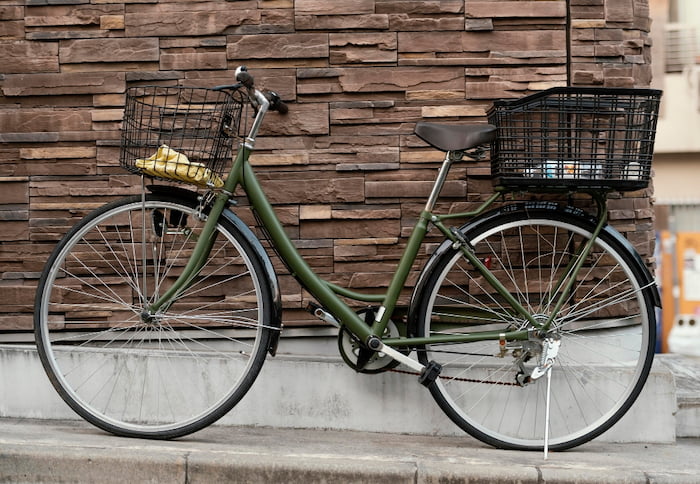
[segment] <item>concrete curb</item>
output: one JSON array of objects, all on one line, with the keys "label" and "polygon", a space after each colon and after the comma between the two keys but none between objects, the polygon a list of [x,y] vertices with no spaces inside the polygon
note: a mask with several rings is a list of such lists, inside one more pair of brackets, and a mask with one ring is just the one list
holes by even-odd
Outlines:
[{"label": "concrete curb", "polygon": [[128,449],[120,448],[117,452],[109,448],[32,445],[10,445],[2,444],[0,458],[0,482],[25,483],[62,482],[85,483],[99,483],[184,482],[187,474],[187,455],[165,452],[151,451],[145,452],[141,449]]},{"label": "concrete curb", "polygon": [[0,482],[103,482],[179,482],[183,483],[246,482],[325,483],[330,482],[415,483],[462,482],[497,483],[689,483],[700,482],[700,439],[680,439],[674,444],[618,444],[594,442],[568,452],[554,453],[545,462],[541,453],[504,451],[486,447],[468,437],[423,436],[367,433],[361,432],[213,426],[185,439],[174,441],[152,441],[112,437],[83,422],[0,419]]}]

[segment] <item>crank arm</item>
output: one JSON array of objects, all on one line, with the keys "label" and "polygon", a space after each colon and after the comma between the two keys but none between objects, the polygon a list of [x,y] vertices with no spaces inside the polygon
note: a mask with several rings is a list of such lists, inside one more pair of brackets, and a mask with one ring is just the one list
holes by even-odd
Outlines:
[{"label": "crank arm", "polygon": [[392,348],[388,346],[383,343],[381,343],[379,347],[376,351],[383,353],[416,371],[421,372],[426,368],[419,362]]}]

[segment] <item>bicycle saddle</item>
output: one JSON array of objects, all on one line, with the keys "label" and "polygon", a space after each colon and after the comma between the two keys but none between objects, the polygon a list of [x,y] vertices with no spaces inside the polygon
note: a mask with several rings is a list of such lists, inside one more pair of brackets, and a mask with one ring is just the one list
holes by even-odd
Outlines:
[{"label": "bicycle saddle", "polygon": [[496,138],[496,127],[488,124],[482,125],[450,125],[422,122],[418,122],[414,131],[417,136],[432,146],[442,151],[464,151],[492,141]]}]

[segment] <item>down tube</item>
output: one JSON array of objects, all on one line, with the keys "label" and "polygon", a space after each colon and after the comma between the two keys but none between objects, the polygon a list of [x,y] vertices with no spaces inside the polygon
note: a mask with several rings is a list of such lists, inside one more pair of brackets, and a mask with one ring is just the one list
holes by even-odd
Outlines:
[{"label": "down tube", "polygon": [[371,330],[349,306],[342,301],[322,279],[317,276],[298,252],[296,248],[284,230],[271,205],[264,193],[256,177],[250,164],[246,162],[243,167],[243,175],[241,179],[241,183],[253,207],[271,238],[280,256],[295,276],[310,293],[332,314],[353,333],[366,342],[372,335]]}]

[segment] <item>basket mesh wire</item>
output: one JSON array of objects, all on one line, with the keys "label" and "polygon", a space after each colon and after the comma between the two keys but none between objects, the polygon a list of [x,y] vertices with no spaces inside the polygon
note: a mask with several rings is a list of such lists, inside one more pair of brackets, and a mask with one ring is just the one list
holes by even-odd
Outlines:
[{"label": "basket mesh wire", "polygon": [[148,86],[129,88],[127,92],[121,139],[120,164],[132,173],[143,174],[153,178],[192,184],[204,187],[219,187],[223,185],[223,178],[232,160],[235,139],[239,138],[244,128],[240,123],[243,106],[241,94],[202,88]]},{"label": "basket mesh wire", "polygon": [[570,88],[554,88],[513,101],[497,101],[488,112],[489,122],[498,128],[498,139],[492,143],[492,174],[500,185],[517,188],[553,188],[557,189],[586,188],[614,189],[621,191],[642,189],[649,183],[653,150],[661,91],[643,89]]}]

